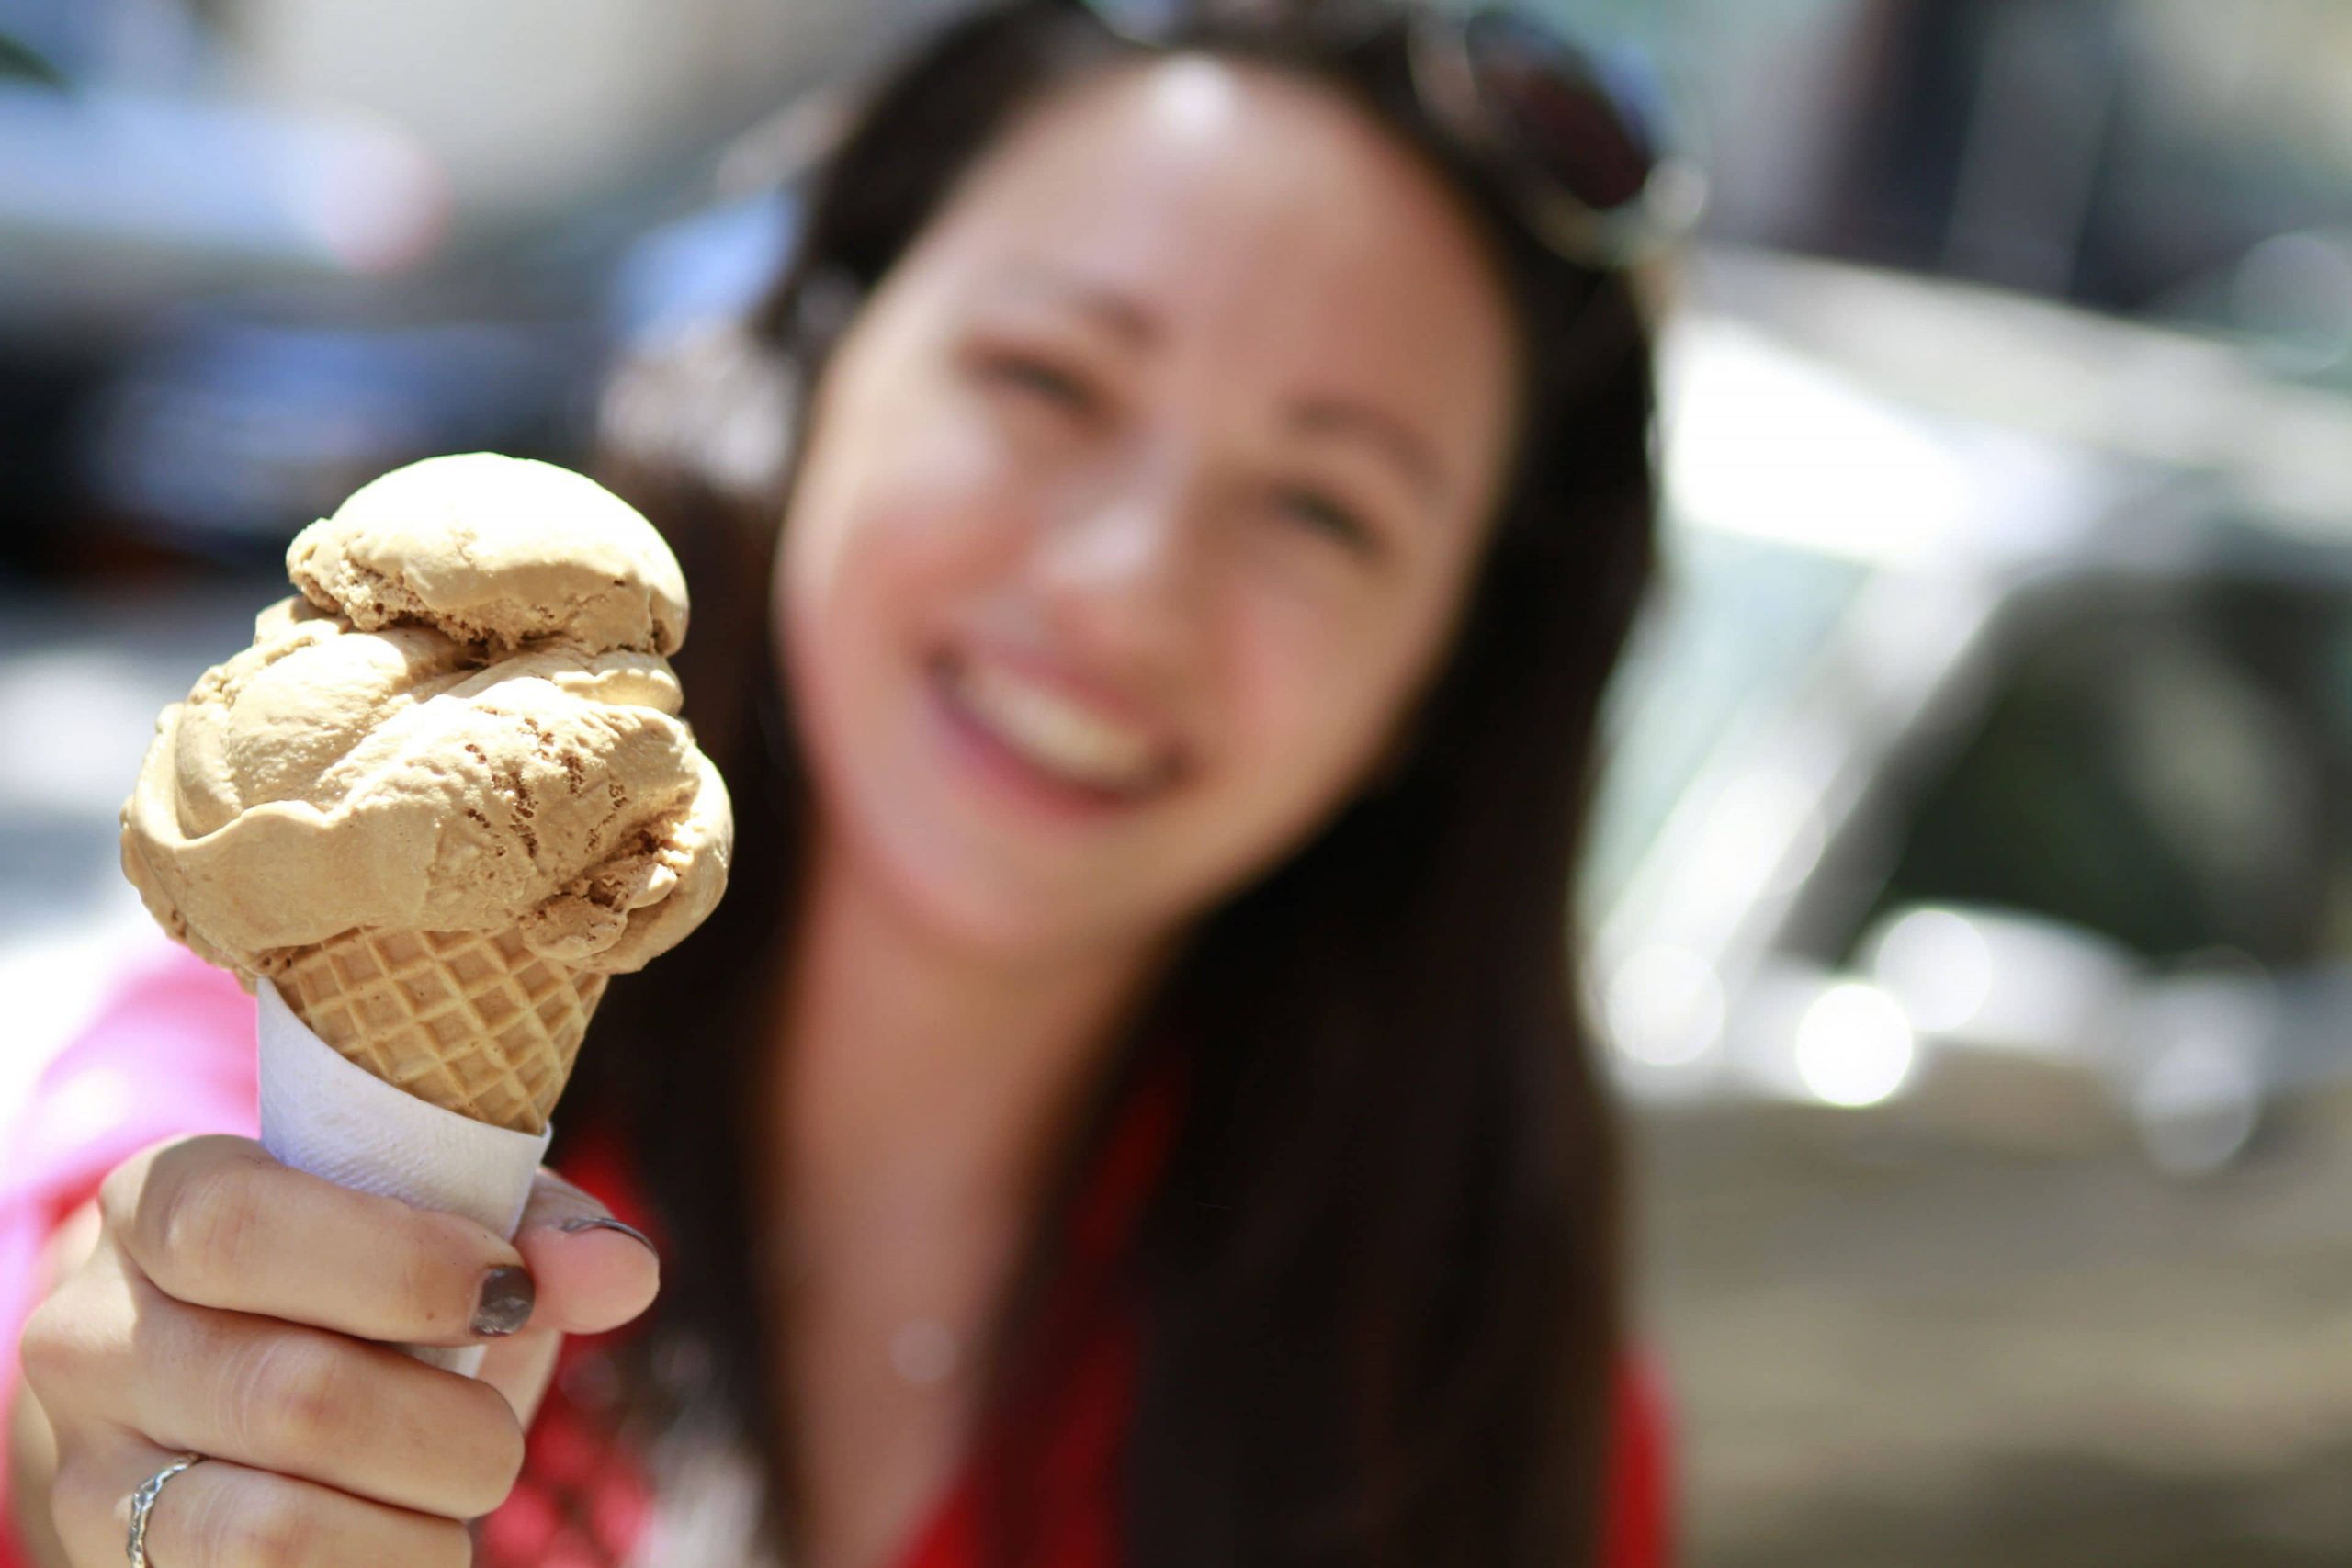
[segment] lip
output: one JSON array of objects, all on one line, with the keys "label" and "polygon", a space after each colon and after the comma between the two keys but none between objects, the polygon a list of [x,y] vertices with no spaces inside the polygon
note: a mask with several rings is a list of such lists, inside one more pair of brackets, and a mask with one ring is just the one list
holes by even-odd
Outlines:
[{"label": "lip", "polygon": [[1061,821],[1096,821],[1146,805],[1164,793],[1181,770],[1181,764],[1170,768],[1158,782],[1135,791],[1114,791],[1088,786],[1040,769],[998,737],[994,730],[959,698],[952,678],[958,661],[944,654],[926,664],[922,681],[927,707],[946,750],[981,786],[1033,813]]}]

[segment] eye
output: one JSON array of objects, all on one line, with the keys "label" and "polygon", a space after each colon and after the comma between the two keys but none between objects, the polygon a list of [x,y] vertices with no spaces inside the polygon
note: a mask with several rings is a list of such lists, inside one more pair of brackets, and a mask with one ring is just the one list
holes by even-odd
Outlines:
[{"label": "eye", "polygon": [[1277,499],[1285,511],[1310,527],[1327,533],[1347,546],[1367,554],[1372,552],[1377,544],[1377,536],[1352,509],[1320,491],[1293,486],[1278,491]]},{"label": "eye", "polygon": [[1098,400],[1091,389],[1076,377],[1039,359],[1015,355],[993,355],[985,360],[982,367],[988,378],[1037,395],[1078,413],[1092,412],[1098,406]]}]

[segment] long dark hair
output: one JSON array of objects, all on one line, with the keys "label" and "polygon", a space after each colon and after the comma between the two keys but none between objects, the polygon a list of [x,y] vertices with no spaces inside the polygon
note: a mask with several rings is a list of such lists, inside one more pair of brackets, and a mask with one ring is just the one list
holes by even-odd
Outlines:
[{"label": "long dark hair", "polygon": [[[1041,1305],[1064,1268],[1066,1223],[1124,1105],[1163,1052],[1182,1053],[1188,1089],[1167,1168],[1135,1227],[1129,1268],[1148,1324],[1118,1507],[1125,1561],[1141,1565],[1352,1563],[1550,1568],[1593,1560],[1621,1323],[1618,1141],[1575,990],[1571,888],[1594,774],[1597,707],[1653,567],[1651,344],[1626,279],[1565,263],[1525,234],[1486,175],[1433,131],[1413,101],[1398,36],[1318,41],[1311,29],[1209,31],[1202,46],[1293,67],[1347,94],[1446,175],[1503,267],[1529,353],[1515,467],[1450,659],[1420,701],[1409,748],[1268,875],[1202,918],[1150,1003],[1106,1049],[996,1323],[986,1362],[987,1451],[1009,1483],[988,1524],[993,1562],[1011,1568],[1034,1539],[1018,1483],[1057,1365]],[[955,20],[876,83],[817,172],[791,262],[746,321],[629,369],[613,386],[599,475],[646,510],[676,544],[696,596],[683,671],[698,729],[732,782],[742,834],[732,889],[708,929],[643,976],[616,987],[565,1123],[616,1128],[671,1242],[670,1271],[630,1377],[653,1406],[774,1478],[792,1474],[793,1440],[771,1417],[777,1325],[752,1258],[764,1217],[750,1198],[761,1132],[750,1110],[774,1041],[775,961],[787,949],[808,794],[775,671],[765,589],[809,397],[844,322],[934,214],[973,157],[1040,96],[1133,52],[1066,0],[1012,0]],[[793,1499],[767,1487],[771,1544],[793,1539]],[[755,460],[762,427],[776,434],[775,463]]]}]

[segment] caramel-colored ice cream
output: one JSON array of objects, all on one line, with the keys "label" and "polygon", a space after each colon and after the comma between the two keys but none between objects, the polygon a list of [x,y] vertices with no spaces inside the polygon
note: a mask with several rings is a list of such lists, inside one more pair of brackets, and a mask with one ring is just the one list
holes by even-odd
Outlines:
[{"label": "caramel-colored ice cream", "polygon": [[681,692],[666,660],[686,631],[686,592],[674,559],[646,520],[587,478],[542,463],[477,453],[417,462],[370,483],[292,542],[288,573],[302,592],[261,613],[253,646],[204,674],[185,701],[165,710],[123,816],[123,866],[160,923],[198,953],[246,977],[280,975],[300,953],[348,931],[511,932],[532,953],[577,971],[631,972],[676,943],[709,912],[724,889],[732,822],[724,784],[680,717]]}]

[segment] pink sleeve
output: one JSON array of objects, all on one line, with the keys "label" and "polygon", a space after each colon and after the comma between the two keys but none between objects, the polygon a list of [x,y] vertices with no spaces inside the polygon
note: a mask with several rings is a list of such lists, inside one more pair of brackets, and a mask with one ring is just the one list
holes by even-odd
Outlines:
[{"label": "pink sleeve", "polygon": [[[51,1059],[0,1141],[0,1462],[5,1461],[6,1401],[17,1382],[18,1339],[32,1307],[40,1254],[54,1227],[92,1195],[106,1174],[133,1152],[166,1137],[204,1131],[254,1135],[257,1122],[253,1001],[227,975],[176,949],[130,972],[89,1027]],[[6,1467],[0,1463],[0,1568],[20,1568],[6,1489]]]}]

